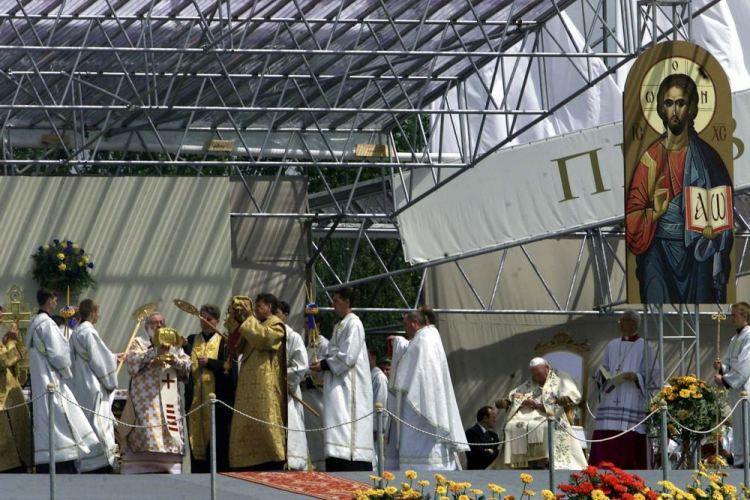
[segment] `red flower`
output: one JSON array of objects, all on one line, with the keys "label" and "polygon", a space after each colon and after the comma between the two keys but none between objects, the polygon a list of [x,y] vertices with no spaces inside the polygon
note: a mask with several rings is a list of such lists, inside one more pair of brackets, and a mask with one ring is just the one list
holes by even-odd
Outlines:
[{"label": "red flower", "polygon": [[596,475],[598,471],[596,467],[590,465],[583,470],[582,473],[591,477],[592,476]]},{"label": "red flower", "polygon": [[658,500],[659,496],[659,494],[652,490],[648,490],[650,491],[646,492],[646,497],[650,500]]},{"label": "red flower", "polygon": [[572,473],[571,475],[571,479],[578,481],[582,480],[583,479],[583,475],[578,473]]},{"label": "red flower", "polygon": [[608,485],[611,486],[619,485],[620,483],[617,477],[611,474],[603,474],[601,477],[603,483]]},{"label": "red flower", "polygon": [[560,484],[558,487],[560,491],[567,493],[577,493],[577,490],[581,489],[578,486],[567,484]]},{"label": "red flower", "polygon": [[626,494],[627,490],[628,489],[624,486],[619,484],[618,485],[614,485],[613,488],[616,492],[623,494]]},{"label": "red flower", "polygon": [[599,468],[603,469],[610,470],[614,467],[614,464],[610,462],[600,462],[599,467]]},{"label": "red flower", "polygon": [[629,493],[623,493],[621,497],[622,499],[623,500],[634,500],[634,496]]},{"label": "red flower", "polygon": [[588,481],[585,481],[579,485],[580,492],[586,495],[590,494],[594,489],[594,487],[592,483]]}]

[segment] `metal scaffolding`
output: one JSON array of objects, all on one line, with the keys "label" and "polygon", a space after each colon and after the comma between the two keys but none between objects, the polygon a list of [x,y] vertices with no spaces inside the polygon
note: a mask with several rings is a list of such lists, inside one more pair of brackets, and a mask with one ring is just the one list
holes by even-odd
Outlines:
[{"label": "metal scaffolding", "polygon": [[[399,305],[393,309],[364,308],[375,313],[406,310],[421,302],[427,268],[453,261],[461,270],[461,260],[497,249],[485,249],[428,264],[406,267],[399,252],[383,255],[381,241],[399,239],[396,216],[496,151],[632,60],[653,40],[690,39],[691,20],[720,0],[693,11],[691,2],[683,0],[642,0],[636,3],[607,0],[272,0],[176,0],[158,2],[154,0],[15,0],[0,3],[0,111],[3,173],[7,176],[230,175],[246,179],[252,174],[307,175],[313,190],[305,213],[275,213],[269,210],[277,183],[265,200],[253,200],[254,212],[232,213],[233,217],[281,217],[307,221],[314,239],[309,265],[323,299],[333,289],[348,284],[375,283],[396,293]],[[544,98],[536,108],[524,108],[513,100],[488,98],[484,106],[468,106],[464,85],[473,76],[488,90],[500,86],[505,93],[514,84],[523,92],[532,68],[540,72],[553,57],[587,61],[580,88],[552,104]],[[569,236],[592,248],[597,272],[598,301],[584,310],[572,310],[570,298],[550,295],[550,308],[533,313],[567,314],[606,311],[623,302],[623,290],[610,287],[611,275],[622,270],[609,239],[622,237],[616,228],[596,227]],[[472,130],[469,118],[495,115],[507,117],[509,133],[485,147],[484,126]],[[550,39],[549,23],[562,18],[563,12],[575,20],[585,40],[582,47],[568,31],[570,40]],[[407,178],[415,169],[428,169],[435,183],[426,193],[413,196]],[[496,295],[482,299],[462,271],[477,300],[477,308],[460,312],[488,314],[519,313],[497,307]],[[332,263],[325,253],[331,241],[349,239],[345,263]],[[452,130],[461,146],[456,152],[431,135],[436,128]],[[358,258],[377,263],[377,271],[367,276],[358,275]],[[410,274],[419,285],[409,292],[400,288],[397,276]],[[407,202],[396,206],[394,185],[405,187]],[[604,60],[607,70],[593,77],[591,60]],[[571,291],[582,261],[571,262]],[[544,78],[540,95],[546,96],[554,82]],[[457,103],[446,108],[448,92],[457,92]],[[516,61],[513,71],[505,71],[505,58]],[[502,276],[504,258],[496,272],[498,283]],[[615,17],[624,29],[616,35]],[[517,117],[533,117],[520,126]]]}]

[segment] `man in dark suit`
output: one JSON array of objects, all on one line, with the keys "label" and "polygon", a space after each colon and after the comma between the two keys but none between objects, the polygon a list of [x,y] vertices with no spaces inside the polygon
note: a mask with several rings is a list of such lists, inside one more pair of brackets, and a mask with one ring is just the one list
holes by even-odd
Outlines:
[{"label": "man in dark suit", "polygon": [[[466,435],[468,443],[498,443],[499,439],[498,434],[492,430],[496,424],[496,410],[489,406],[483,406],[477,413],[477,424],[466,431]],[[482,470],[487,468],[495,459],[498,455],[499,451],[499,444],[477,445],[471,444],[470,451],[466,453],[468,470]]]}]

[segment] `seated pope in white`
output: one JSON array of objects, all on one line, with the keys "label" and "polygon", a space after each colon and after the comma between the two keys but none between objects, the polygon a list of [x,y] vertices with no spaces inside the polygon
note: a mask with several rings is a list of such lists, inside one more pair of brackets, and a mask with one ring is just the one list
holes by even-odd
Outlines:
[{"label": "seated pope in white", "polygon": [[509,400],[498,400],[496,406],[507,409],[504,421],[504,441],[509,441],[489,469],[511,468],[522,469],[547,468],[549,457],[547,413],[552,414],[556,422],[554,433],[554,469],[577,470],[585,468],[587,464],[580,442],[575,438],[565,411],[566,407],[578,404],[581,399],[581,391],[575,379],[568,373],[554,369],[544,358],[533,358],[529,365],[531,377],[511,392]]}]

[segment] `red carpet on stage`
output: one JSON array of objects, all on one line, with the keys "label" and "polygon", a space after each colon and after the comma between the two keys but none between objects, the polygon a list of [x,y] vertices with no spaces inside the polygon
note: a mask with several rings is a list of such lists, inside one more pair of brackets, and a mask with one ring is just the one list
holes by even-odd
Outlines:
[{"label": "red carpet on stage", "polygon": [[371,485],[338,477],[322,472],[298,472],[234,472],[222,473],[223,475],[248,481],[272,488],[326,500],[351,500],[353,496],[352,491],[357,490],[366,490],[372,487]]}]

